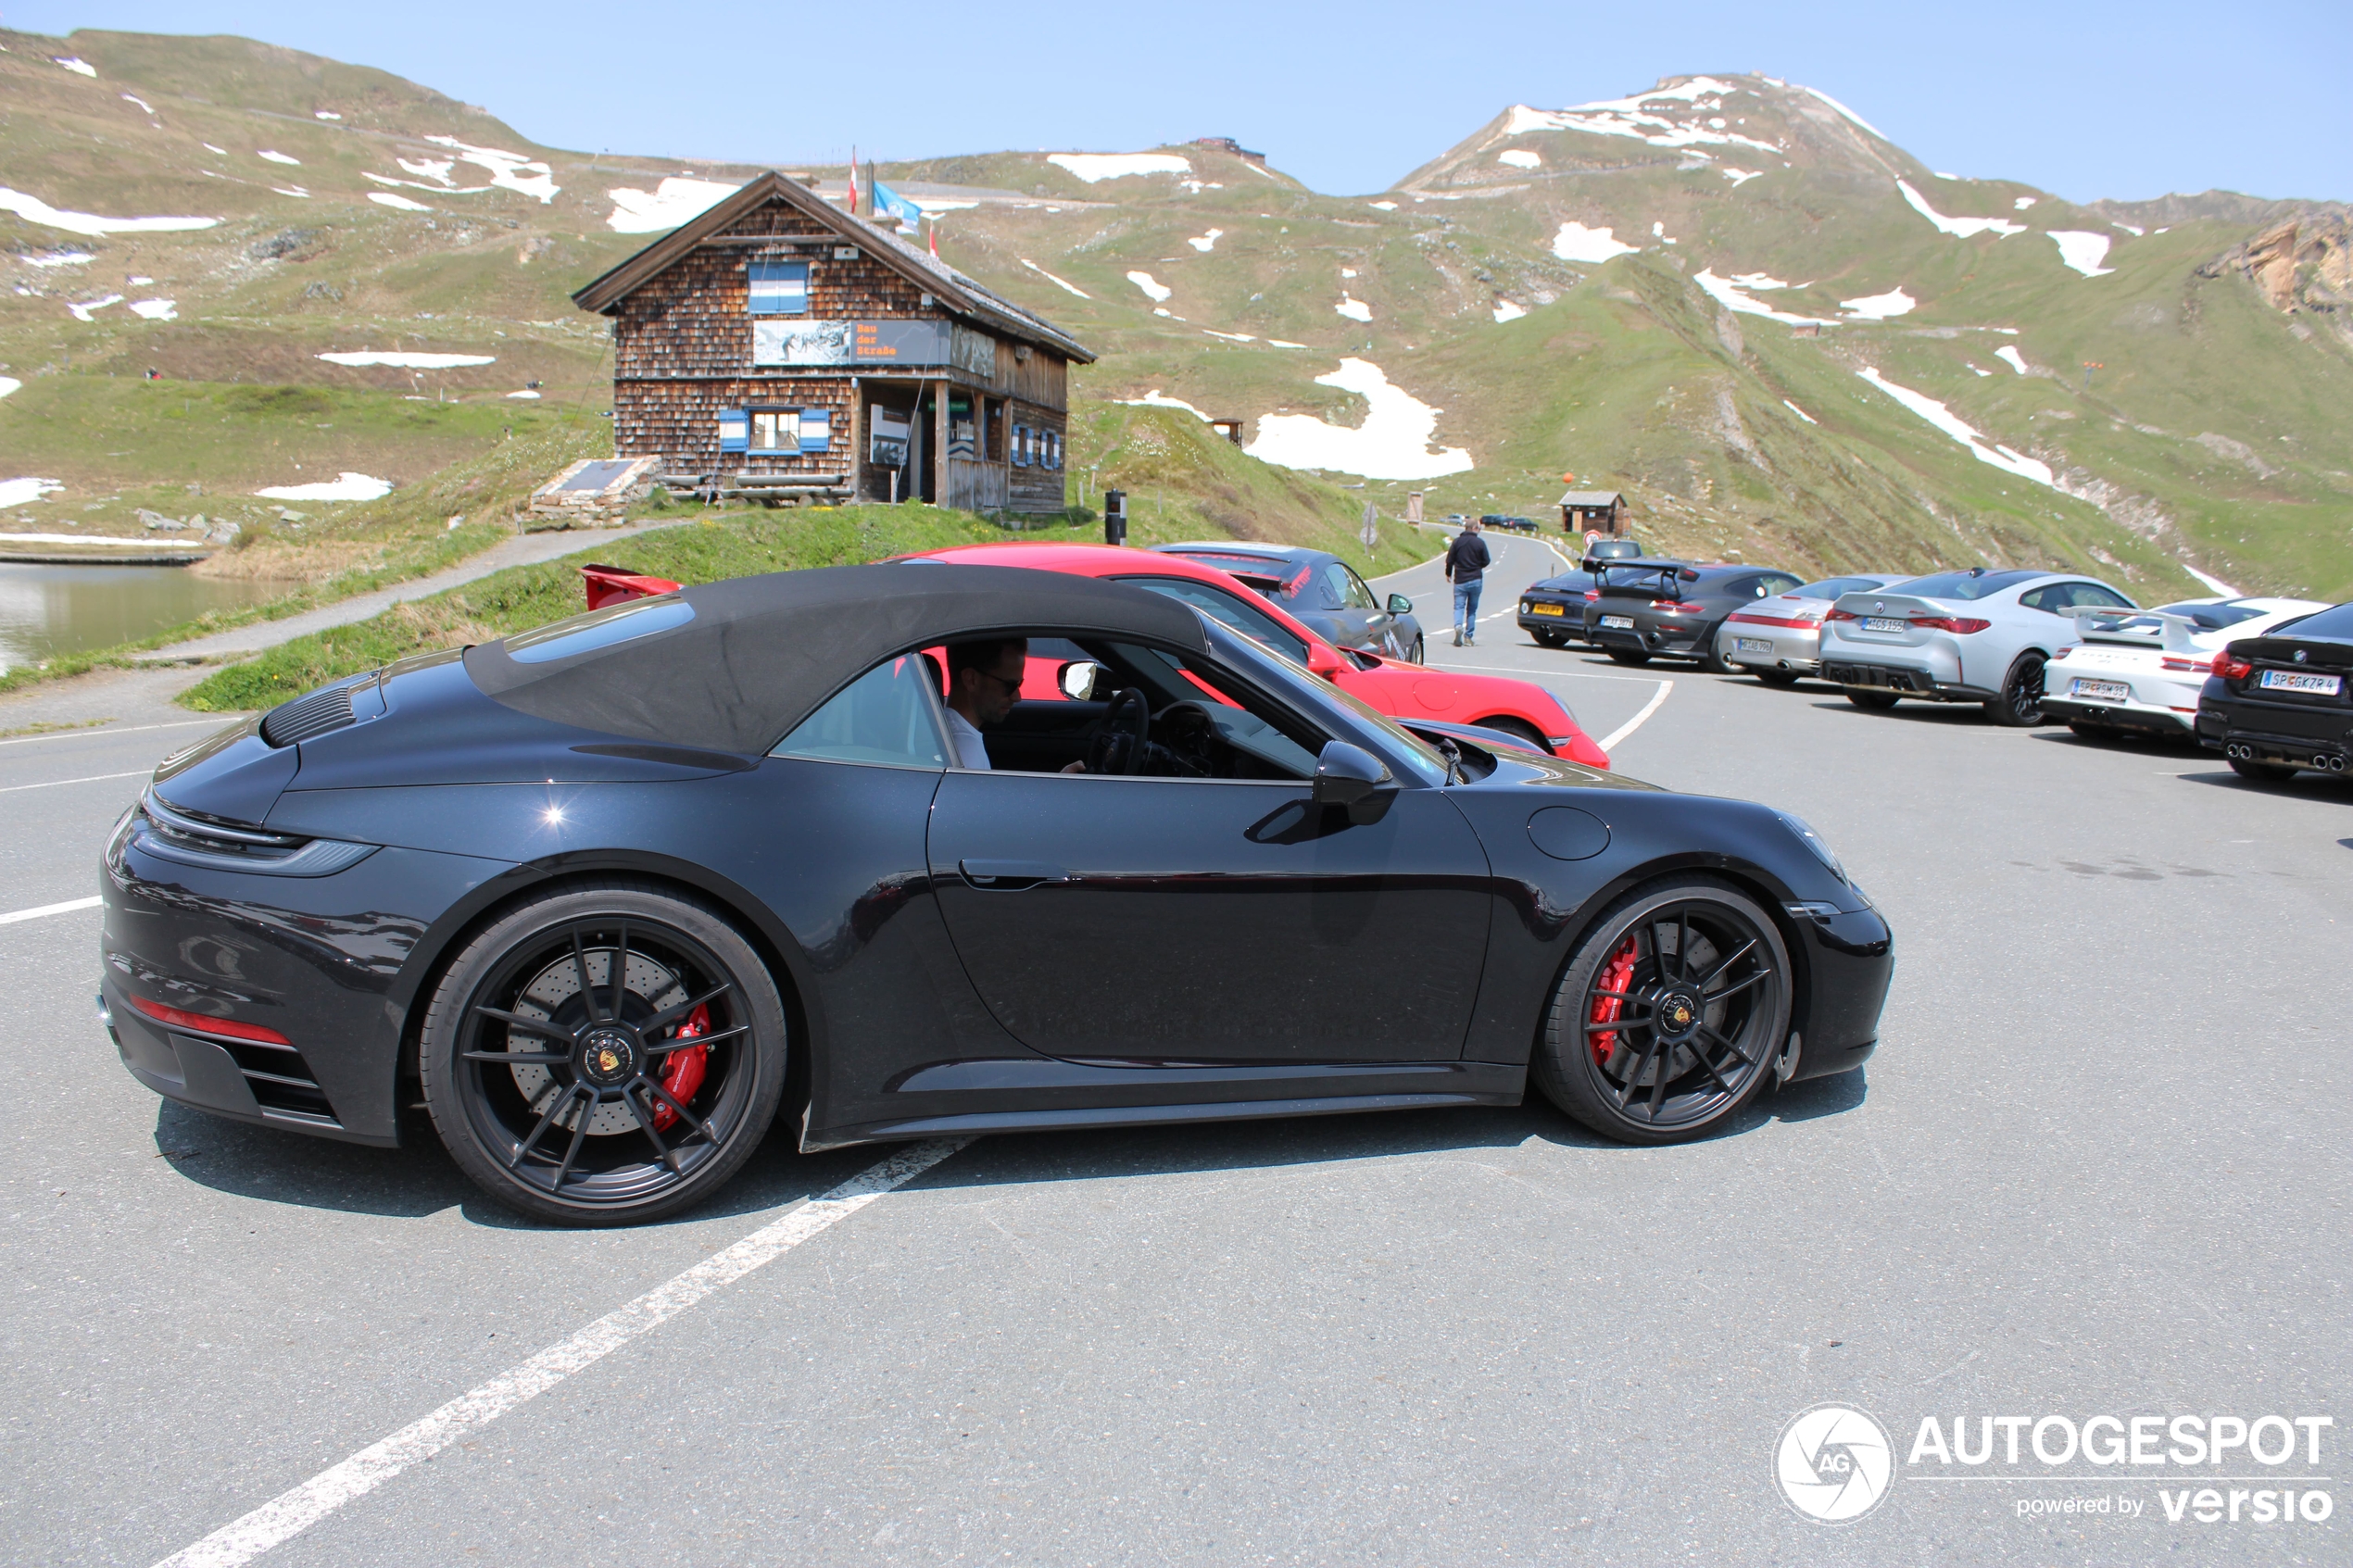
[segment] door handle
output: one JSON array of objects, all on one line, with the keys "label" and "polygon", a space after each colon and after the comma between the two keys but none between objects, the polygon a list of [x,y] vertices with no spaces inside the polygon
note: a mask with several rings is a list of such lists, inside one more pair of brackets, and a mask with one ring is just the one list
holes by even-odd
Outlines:
[{"label": "door handle", "polygon": [[960,861],[960,870],[965,880],[976,889],[990,891],[1022,891],[1043,884],[1068,881],[1068,874],[1063,868],[1043,862],[1013,860],[968,859]]}]

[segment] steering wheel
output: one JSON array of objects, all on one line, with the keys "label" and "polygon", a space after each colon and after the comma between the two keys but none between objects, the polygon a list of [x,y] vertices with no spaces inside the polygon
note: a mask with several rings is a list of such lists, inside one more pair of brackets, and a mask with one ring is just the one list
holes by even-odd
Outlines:
[{"label": "steering wheel", "polygon": [[1086,764],[1088,773],[1136,774],[1142,769],[1151,723],[1150,701],[1140,689],[1126,688],[1112,696],[1100,726],[1089,742]]}]

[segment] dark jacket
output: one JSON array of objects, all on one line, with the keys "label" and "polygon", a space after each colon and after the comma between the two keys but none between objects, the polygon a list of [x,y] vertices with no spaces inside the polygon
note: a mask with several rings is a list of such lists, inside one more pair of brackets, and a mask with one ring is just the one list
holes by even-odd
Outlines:
[{"label": "dark jacket", "polygon": [[1459,583],[1478,581],[1492,559],[1483,537],[1466,530],[1457,533],[1450,545],[1445,558],[1445,573],[1450,582]]}]

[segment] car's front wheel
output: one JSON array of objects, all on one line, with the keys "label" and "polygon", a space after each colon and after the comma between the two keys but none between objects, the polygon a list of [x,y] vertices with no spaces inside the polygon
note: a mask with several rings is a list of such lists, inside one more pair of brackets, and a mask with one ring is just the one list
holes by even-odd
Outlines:
[{"label": "car's front wheel", "polygon": [[1999,696],[1983,703],[1986,713],[1994,723],[2007,727],[2035,727],[2044,721],[2042,704],[2045,692],[2045,659],[2042,655],[2030,651],[2018,657],[2007,674]]},{"label": "car's front wheel", "polygon": [[1730,1120],[1766,1084],[1786,1035],[1793,988],[1786,947],[1767,910],[1731,884],[1688,874],[1639,886],[1609,908],[1579,945],[1558,984],[1535,1065],[1538,1085],[1559,1109],[1606,1137],[1635,1144],[1667,1144],[1702,1136]]},{"label": "car's front wheel", "polygon": [[788,1039],[783,1004],[766,965],[736,927],[709,907],[649,884],[621,880],[557,891],[511,909],[469,941],[446,972],[426,1011],[420,1047],[424,1098],[439,1135],[460,1168],[496,1199],[534,1218],[571,1225],[628,1224],[661,1219],[702,1201],[730,1179],[767,1133],[782,1094]]}]

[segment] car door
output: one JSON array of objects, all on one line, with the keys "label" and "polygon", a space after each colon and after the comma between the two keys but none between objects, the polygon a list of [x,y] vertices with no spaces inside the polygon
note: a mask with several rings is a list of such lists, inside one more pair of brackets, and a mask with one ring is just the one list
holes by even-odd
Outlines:
[{"label": "car door", "polygon": [[1393,619],[1376,600],[1367,585],[1343,562],[1336,559],[1326,561],[1320,571],[1326,605],[1340,633],[1335,640],[1342,646],[1373,652],[1399,654],[1388,633]]},{"label": "car door", "polygon": [[[1290,756],[1296,776],[1270,779],[1176,778],[950,770],[934,804],[927,848],[935,891],[966,972],[995,1019],[1029,1048],[1063,1059],[1294,1064],[1458,1059],[1484,960],[1491,907],[1484,850],[1444,791],[1407,782],[1375,822],[1311,804],[1308,779],[1321,737],[1194,655],[1160,657],[1284,731],[1269,749]],[[1170,682],[1151,696],[1179,697],[1195,687]]]}]

